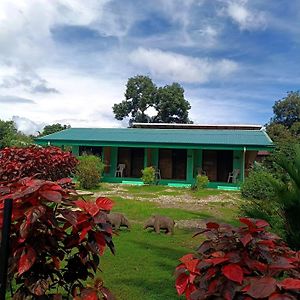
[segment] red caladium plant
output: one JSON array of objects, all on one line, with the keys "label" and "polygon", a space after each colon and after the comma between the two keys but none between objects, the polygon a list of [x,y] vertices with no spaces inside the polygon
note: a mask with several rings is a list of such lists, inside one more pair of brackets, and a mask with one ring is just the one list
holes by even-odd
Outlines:
[{"label": "red caladium plant", "polygon": [[62,151],[60,148],[51,146],[43,148],[35,146],[24,148],[19,148],[13,147],[0,150],[0,182],[9,182],[16,181],[22,178],[35,176],[40,179],[50,180],[55,181],[69,176],[73,174],[78,161],[71,153]]},{"label": "red caladium plant", "polygon": [[194,235],[205,234],[207,238],[198,248],[196,254],[187,254],[180,259],[181,264],[177,266],[175,273],[176,277],[176,288],[179,295],[185,294],[186,298],[191,300],[212,299],[223,299],[227,300],[240,299],[246,299],[293,300],[300,299],[300,254],[291,250],[278,236],[266,231],[268,223],[264,221],[245,218],[240,218],[240,222],[244,224],[238,228],[225,224],[210,222],[206,223],[206,228]]},{"label": "red caladium plant", "polygon": [[112,240],[112,227],[107,221],[107,213],[113,206],[112,200],[101,197],[92,202],[86,202],[82,200],[75,201],[75,192],[61,187],[70,180],[66,179],[55,182],[31,178],[24,178],[16,182],[6,185],[0,185],[0,232],[2,227],[4,200],[8,198],[13,199],[12,221],[10,238],[11,254],[9,261],[9,276],[11,281],[15,281],[16,290],[12,299],[40,299],[37,297],[44,297],[41,299],[62,299],[62,294],[56,291],[65,290],[64,295],[78,299],[114,299],[108,289],[104,287],[101,280],[97,280],[93,287],[86,287],[84,281],[89,278],[94,278],[95,274],[99,267],[99,256],[103,254],[107,245],[114,254],[114,246]]}]

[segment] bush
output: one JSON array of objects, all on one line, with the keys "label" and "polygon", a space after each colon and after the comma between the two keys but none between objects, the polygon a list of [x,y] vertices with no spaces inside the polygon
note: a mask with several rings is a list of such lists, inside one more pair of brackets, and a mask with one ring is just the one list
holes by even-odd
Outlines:
[{"label": "bush", "polygon": [[141,180],[142,180],[144,184],[153,184],[155,181],[155,171],[154,167],[150,166],[151,167],[146,167],[146,168],[142,170],[142,175]]},{"label": "bush", "polygon": [[261,167],[251,170],[248,177],[245,180],[241,187],[241,193],[243,197],[248,199],[265,200],[273,200],[276,196],[276,185],[278,182],[270,173]]},{"label": "bush", "polygon": [[0,182],[12,182],[20,180],[21,178],[33,176],[40,179],[55,181],[72,175],[78,162],[76,158],[71,153],[62,151],[59,147],[48,147],[44,148],[35,146],[31,146],[33,147],[18,148],[13,147],[0,150]]},{"label": "bush", "polygon": [[72,201],[70,191],[62,188],[58,183],[30,178],[24,178],[19,181],[9,184],[0,183],[0,231],[2,228],[4,199],[13,198],[13,207],[10,240],[9,278],[13,283],[14,291],[13,299],[62,299],[62,290],[67,296],[72,295],[73,299],[110,299],[111,295],[108,289],[103,286],[103,282],[99,278],[90,288],[86,288],[84,281],[93,278],[99,266],[100,258],[104,251],[106,244],[114,253],[114,246],[112,240],[112,227],[107,221],[107,211],[111,210],[113,204],[110,199],[100,197],[94,202],[86,202],[82,200]]},{"label": "bush", "polygon": [[207,176],[205,175],[197,175],[196,177],[195,184],[195,188],[199,190],[199,189],[203,189],[207,187],[209,183],[209,180]]},{"label": "bush", "polygon": [[198,234],[205,234],[207,238],[199,247],[196,254],[187,254],[180,259],[181,264],[177,266],[175,273],[176,277],[176,288],[179,295],[186,293],[186,299],[196,300],[209,299],[231,299],[235,300],[266,299],[272,300],[289,299],[299,299],[300,295],[300,272],[299,265],[300,261],[299,254],[293,251],[277,236],[266,231],[268,225],[265,221],[243,218],[239,221],[245,225],[235,228],[227,224],[219,225],[218,223],[210,222],[206,224],[206,229],[201,230]]},{"label": "bush", "polygon": [[76,172],[78,179],[80,183],[80,187],[86,189],[97,187],[98,183],[99,183],[103,173],[104,169],[104,165],[100,158],[96,156],[92,155],[85,155],[80,157],[79,158],[79,163],[77,167],[77,172]]},{"label": "bush", "polygon": [[277,186],[277,191],[278,195],[277,200],[278,205],[280,208],[279,212],[284,222],[284,227],[286,231],[286,239],[290,247],[294,249],[300,250],[300,224],[299,220],[300,208],[300,145],[296,145],[298,146],[293,147],[294,155],[292,158],[286,157],[282,158],[281,160],[277,161],[278,165],[285,171],[289,180],[287,182],[283,182]]}]

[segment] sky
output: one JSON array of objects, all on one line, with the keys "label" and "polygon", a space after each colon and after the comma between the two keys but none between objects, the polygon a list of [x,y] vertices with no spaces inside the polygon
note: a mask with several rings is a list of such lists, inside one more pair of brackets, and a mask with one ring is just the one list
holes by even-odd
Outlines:
[{"label": "sky", "polygon": [[112,109],[113,104],[123,101],[128,78],[138,75],[149,75],[158,87],[177,82],[185,89],[185,98],[191,103],[190,117],[195,123],[216,124],[266,124],[270,119],[274,102],[285,97],[288,91],[298,91],[300,83],[300,0],[294,0],[113,0],[0,0],[0,120],[14,120],[19,130],[35,135],[44,125],[56,123],[69,124],[73,127],[125,127],[128,121],[115,121]]}]

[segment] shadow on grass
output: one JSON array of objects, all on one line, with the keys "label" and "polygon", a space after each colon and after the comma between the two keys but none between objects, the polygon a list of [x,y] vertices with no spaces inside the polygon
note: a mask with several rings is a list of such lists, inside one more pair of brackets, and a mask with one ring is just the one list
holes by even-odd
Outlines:
[{"label": "shadow on grass", "polygon": [[[164,246],[158,245],[153,243],[153,241],[149,242],[135,241],[130,241],[134,244],[146,250],[151,250],[151,251],[155,256],[156,257],[164,259],[166,257],[171,260],[176,260],[185,254],[186,254],[186,249],[178,250],[180,249],[174,249],[174,247]],[[176,237],[175,236],[171,237],[170,236],[166,236],[166,238],[172,238],[176,239]],[[153,233],[148,233],[151,234]]]},{"label": "shadow on grass", "polygon": [[182,299],[186,298],[182,296],[178,296],[175,287],[175,278],[170,277],[170,279],[166,279],[162,280],[159,278],[159,274],[157,274],[157,279],[148,279],[135,278],[127,279],[123,280],[123,283],[129,286],[131,286],[139,290],[139,299],[156,300],[160,300],[164,299],[169,300]]}]

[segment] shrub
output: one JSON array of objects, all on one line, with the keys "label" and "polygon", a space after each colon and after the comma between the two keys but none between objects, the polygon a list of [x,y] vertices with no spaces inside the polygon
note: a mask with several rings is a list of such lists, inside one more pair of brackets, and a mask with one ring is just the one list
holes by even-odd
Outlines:
[{"label": "shrub", "polygon": [[199,247],[196,254],[187,254],[180,259],[181,263],[176,269],[176,288],[179,295],[185,294],[187,299],[195,300],[210,299],[231,299],[235,300],[242,299],[248,300],[253,299],[267,299],[271,300],[290,299],[299,299],[300,295],[300,263],[299,254],[293,251],[277,236],[266,231],[268,224],[264,221],[244,218],[240,218],[240,222],[246,225],[236,228],[226,224],[220,225],[218,223],[210,222],[206,224],[206,228],[196,234],[205,234],[207,238]]},{"label": "shrub", "polygon": [[80,183],[80,187],[86,189],[97,187],[98,183],[99,183],[103,173],[104,169],[104,165],[100,158],[96,156],[92,155],[85,155],[80,157],[79,158],[79,163],[77,167],[77,176]]},{"label": "shrub", "polygon": [[274,199],[276,196],[276,190],[275,185],[277,181],[271,174],[262,168],[258,168],[250,171],[249,176],[245,180],[241,187],[241,193],[243,197],[248,199],[267,200]]},{"label": "shrub", "polygon": [[299,220],[300,208],[300,145],[297,145],[292,149],[295,154],[291,159],[287,157],[283,158],[277,162],[280,167],[285,171],[289,179],[287,182],[283,182],[279,185],[276,186],[278,195],[277,200],[278,205],[280,208],[279,212],[283,220],[285,226],[286,234],[286,239],[289,245],[294,249],[300,250],[300,224]]},{"label": "shrub", "polygon": [[10,242],[11,247],[10,251],[11,255],[9,262],[9,278],[16,282],[12,285],[16,288],[13,299],[49,299],[62,299],[62,289],[68,296],[72,295],[76,299],[107,299],[111,296],[109,291],[103,285],[102,280],[96,280],[94,286],[87,289],[83,281],[89,278],[93,278],[96,271],[99,266],[99,255],[103,254],[106,244],[114,253],[114,246],[112,240],[112,230],[111,225],[107,223],[107,211],[111,210],[113,204],[110,199],[100,197],[94,202],[86,202],[82,200],[72,201],[70,191],[63,188],[56,182],[28,178],[24,178],[19,181],[8,185],[0,184],[0,229],[2,228],[4,199],[9,198],[13,199],[13,206]]},{"label": "shrub", "polygon": [[44,148],[35,146],[31,146],[33,147],[17,148],[13,147],[0,150],[0,182],[11,182],[20,180],[21,178],[33,176],[42,179],[54,181],[70,176],[74,173],[77,162],[77,160],[71,153],[62,151],[59,147],[48,147]]},{"label": "shrub", "polygon": [[203,189],[207,187],[209,183],[209,180],[207,176],[205,175],[198,175],[196,176],[195,187],[197,189]]},{"label": "shrub", "polygon": [[155,181],[155,171],[154,167],[150,166],[151,167],[146,167],[146,168],[142,170],[142,175],[141,179],[144,183],[145,184],[153,184]]}]

